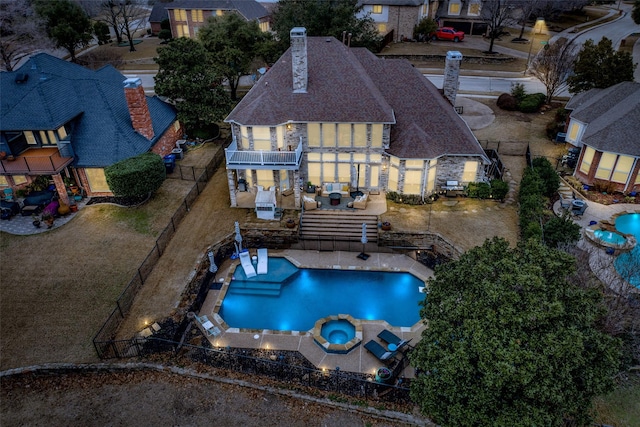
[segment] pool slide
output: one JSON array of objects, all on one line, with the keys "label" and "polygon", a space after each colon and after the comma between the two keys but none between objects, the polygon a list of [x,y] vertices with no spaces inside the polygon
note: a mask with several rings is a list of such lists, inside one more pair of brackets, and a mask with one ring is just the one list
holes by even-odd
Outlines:
[{"label": "pool slide", "polygon": [[257,250],[258,259],[257,268],[257,274],[267,274],[268,270],[268,251],[266,248],[262,248]]},{"label": "pool slide", "polygon": [[239,256],[240,260],[246,276],[248,278],[254,277],[256,276],[256,272],[254,267],[251,262],[251,258],[249,252],[247,251],[245,252],[241,252]]}]

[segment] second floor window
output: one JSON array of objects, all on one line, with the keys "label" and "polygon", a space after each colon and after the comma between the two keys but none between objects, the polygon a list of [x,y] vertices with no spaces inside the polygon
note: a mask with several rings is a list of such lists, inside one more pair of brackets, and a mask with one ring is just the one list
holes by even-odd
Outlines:
[{"label": "second floor window", "polygon": [[192,10],[191,13],[193,22],[204,22],[203,15],[203,10]]},{"label": "second floor window", "polygon": [[461,8],[461,4],[460,0],[453,0],[449,2],[448,14],[451,15],[459,15],[460,13]]},{"label": "second floor window", "polygon": [[373,5],[372,8],[372,13],[375,14],[382,14],[382,5]]},{"label": "second floor window", "polygon": [[187,15],[186,10],[182,9],[174,9],[174,19],[177,21],[187,21]]}]

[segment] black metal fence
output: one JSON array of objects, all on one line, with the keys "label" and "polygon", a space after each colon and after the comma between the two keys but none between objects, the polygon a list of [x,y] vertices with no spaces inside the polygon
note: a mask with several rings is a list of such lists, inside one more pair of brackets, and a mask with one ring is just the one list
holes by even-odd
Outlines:
[{"label": "black metal fence", "polygon": [[346,372],[339,369],[330,370],[311,367],[302,361],[299,353],[292,351],[245,349],[228,347],[216,349],[185,344],[181,346],[176,342],[158,338],[150,337],[110,342],[114,352],[121,357],[147,357],[155,354],[168,353],[177,358],[176,363],[184,363],[185,359],[215,368],[222,369],[249,375],[257,375],[270,378],[287,384],[291,386],[310,387],[321,390],[362,398],[377,398],[385,401],[406,404],[411,402],[409,393],[410,379],[397,378],[408,363],[406,356],[390,367],[394,384],[377,382],[374,375]]},{"label": "black metal fence", "polygon": [[[94,348],[100,358],[107,358],[114,357],[113,353],[118,354],[118,346],[113,341],[119,328],[129,311],[138,292],[150,274],[175,233],[179,225],[206,185],[224,160],[224,150],[220,149],[206,166],[202,168],[191,168],[191,173],[197,171],[201,174],[194,179],[195,183],[180,205],[172,216],[168,224],[157,239],[154,246],[139,267],[134,276],[117,299],[115,307],[93,339]],[[228,145],[229,141],[223,143],[223,148]]]}]

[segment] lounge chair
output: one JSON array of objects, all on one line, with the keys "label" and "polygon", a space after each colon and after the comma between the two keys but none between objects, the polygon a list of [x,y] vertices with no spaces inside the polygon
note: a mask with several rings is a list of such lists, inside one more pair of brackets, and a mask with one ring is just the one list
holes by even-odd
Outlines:
[{"label": "lounge chair", "polygon": [[393,352],[389,351],[377,342],[373,340],[369,340],[364,346],[368,351],[372,353],[375,357],[382,361],[388,361],[393,359],[397,352]]},{"label": "lounge chair", "polygon": [[384,329],[377,335],[380,339],[389,344],[397,345],[397,350],[399,350],[406,345],[413,339],[404,340],[399,337],[392,332],[386,329]]},{"label": "lounge chair", "polygon": [[216,337],[220,335],[221,334],[221,330],[216,326],[208,319],[206,315],[198,318],[198,319],[201,324],[207,335]]},{"label": "lounge chair", "polygon": [[251,261],[251,259],[250,255],[248,251],[244,252],[241,252],[239,257],[240,257],[241,264],[244,270],[246,278],[256,277],[256,272],[254,267]]},{"label": "lounge chair", "polygon": [[267,274],[268,270],[268,250],[265,248],[259,248],[257,251],[258,260],[257,269],[257,274]]}]

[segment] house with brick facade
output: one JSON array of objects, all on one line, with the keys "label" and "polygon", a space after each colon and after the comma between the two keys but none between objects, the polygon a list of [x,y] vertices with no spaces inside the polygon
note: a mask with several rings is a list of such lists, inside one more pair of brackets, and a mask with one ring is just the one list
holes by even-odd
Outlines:
[{"label": "house with brick facade", "polygon": [[270,20],[268,11],[257,1],[249,0],[176,0],[164,5],[168,13],[173,37],[180,37],[195,38],[200,27],[204,25],[210,16],[220,16],[230,13],[235,13],[249,21],[255,20],[259,25],[262,31],[270,31]]},{"label": "house with brick facade", "polygon": [[16,71],[0,73],[0,150],[3,154],[0,163],[0,187],[16,189],[23,188],[40,175],[51,176],[62,200],[68,202],[63,176],[71,178],[90,196],[112,195],[106,182],[104,168],[122,160],[150,151],[163,156],[170,153],[183,133],[174,108],[156,97],[146,97],[139,78],[127,78],[110,65],[95,71],[42,53],[33,56]]},{"label": "house with brick facade", "polygon": [[486,170],[489,160],[474,135],[440,91],[406,60],[378,58],[365,48],[351,48],[332,37],[307,37],[305,28],[293,28],[291,32],[291,46],[238,104],[225,120],[231,125],[233,142],[226,150],[226,167],[232,206],[237,206],[238,182],[250,189],[257,186],[295,193],[296,207],[300,207],[299,195],[302,184],[309,182],[317,186],[327,183],[345,183],[353,189],[368,191],[393,191],[425,197],[439,190],[450,181],[458,181],[459,185],[487,180]]},{"label": "house with brick facade", "polygon": [[438,4],[432,0],[360,0],[358,4],[362,9],[359,15],[360,17],[369,16],[372,18],[380,34],[384,36],[392,31],[394,32],[394,41],[399,42],[406,38],[412,39],[413,35],[413,30],[422,18],[429,17],[433,18],[437,9],[433,7]]},{"label": "house with brick facade", "polygon": [[604,89],[593,89],[573,96],[565,108],[570,111],[566,134],[566,142],[582,149],[573,175],[586,185],[594,185],[598,180],[612,183],[616,190],[625,193],[640,191],[640,82],[623,82]]}]

